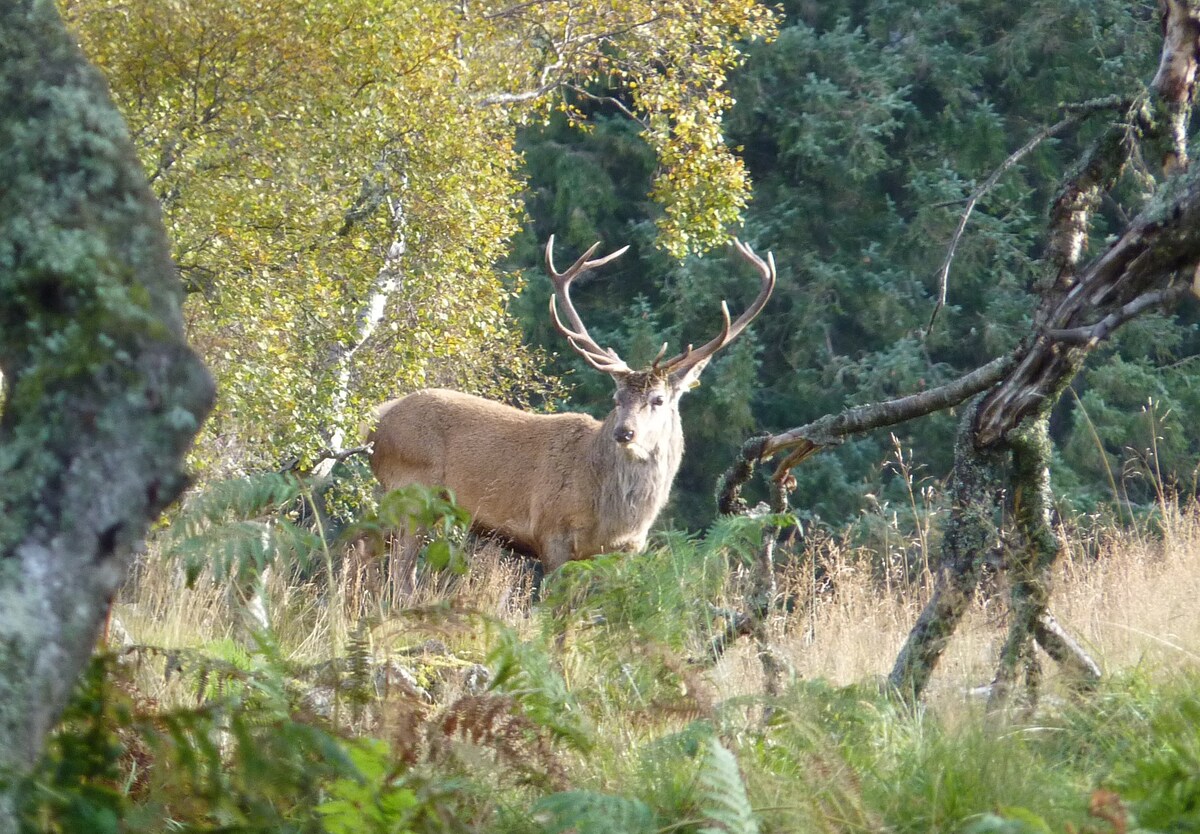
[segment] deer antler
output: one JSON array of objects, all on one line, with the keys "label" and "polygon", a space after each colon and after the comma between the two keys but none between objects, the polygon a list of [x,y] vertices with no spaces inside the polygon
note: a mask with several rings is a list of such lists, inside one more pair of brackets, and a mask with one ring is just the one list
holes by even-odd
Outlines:
[{"label": "deer antler", "polygon": [[734,239],[734,245],[739,253],[759,270],[762,284],[758,297],[733,323],[725,300],[721,302],[723,321],[722,331],[718,336],[694,351],[690,345],[681,353],[660,365],[662,351],[653,366],[674,374],[679,374],[707,359],[734,340],[761,311],[772,294],[776,280],[776,269],[772,254],[768,252],[766,262],[754,252],[750,245]]},{"label": "deer antler", "polygon": [[[569,288],[572,281],[581,274],[610,262],[626,252],[628,245],[602,258],[589,260],[599,246],[599,242],[594,244],[564,272],[558,272],[554,266],[553,255],[554,235],[550,235],[545,251],[547,268],[556,292],[550,299],[550,312],[556,327],[567,339],[571,346],[591,367],[609,375],[632,372],[630,368],[612,348],[602,347],[589,335],[570,298]],[[569,326],[565,325],[559,316],[555,300],[561,301]]]}]

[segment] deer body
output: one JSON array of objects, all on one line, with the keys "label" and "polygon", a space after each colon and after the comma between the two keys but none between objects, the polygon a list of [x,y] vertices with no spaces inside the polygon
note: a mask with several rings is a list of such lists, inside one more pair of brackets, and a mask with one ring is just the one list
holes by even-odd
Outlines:
[{"label": "deer body", "polygon": [[390,402],[379,408],[379,420],[373,436],[372,468],[378,480],[389,489],[416,483],[448,487],[482,530],[497,533],[539,556],[547,573],[569,560],[587,558],[603,552],[642,549],[651,525],[665,504],[682,457],[683,435],[677,412],[643,455],[632,453],[613,438],[620,415],[616,409],[603,422],[579,413],[544,415],[528,413],[494,401],[447,390],[429,388]]},{"label": "deer body", "polygon": [[[395,489],[415,483],[449,488],[480,529],[497,533],[536,554],[548,573],[570,560],[590,558],[602,552],[643,549],[650,528],[666,502],[683,455],[683,433],[679,413],[680,398],[694,385],[713,354],[734,339],[766,304],[776,280],[773,260],[765,262],[739,241],[738,250],[759,269],[763,284],[757,299],[733,324],[723,303],[724,326],[720,335],[694,352],[690,344],[683,353],[663,363],[666,344],[649,369],[636,371],[589,336],[569,297],[569,284],[575,277],[622,254],[625,250],[591,261],[595,245],[563,274],[553,267],[551,238],[545,254],[555,290],[549,309],[557,327],[590,366],[611,376],[616,386],[614,408],[602,422],[580,413],[537,415],[483,398],[443,389],[426,389],[386,403],[377,409],[377,422],[370,437],[372,470],[384,488]],[[568,324],[560,320],[556,302],[561,301]]]}]

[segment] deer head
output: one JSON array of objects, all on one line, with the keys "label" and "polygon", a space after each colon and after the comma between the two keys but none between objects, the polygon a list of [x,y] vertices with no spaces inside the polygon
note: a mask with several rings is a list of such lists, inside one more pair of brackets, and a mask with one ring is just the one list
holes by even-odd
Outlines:
[{"label": "deer head", "polygon": [[[559,273],[554,264],[552,234],[545,249],[547,269],[554,287],[549,310],[556,327],[589,366],[610,376],[615,384],[615,408],[605,422],[612,432],[612,440],[634,458],[648,458],[662,442],[678,430],[678,410],[681,397],[698,383],[698,378],[716,352],[732,342],[761,311],[772,293],[777,278],[773,257],[769,253],[766,261],[756,255],[748,244],[734,240],[737,251],[759,271],[762,283],[758,297],[735,321],[731,321],[727,303],[721,303],[723,322],[722,331],[713,339],[696,350],[690,345],[680,354],[664,360],[668,346],[665,342],[649,368],[635,371],[611,348],[600,346],[589,334],[570,297],[570,285],[579,276],[616,259],[628,250],[626,246],[602,258],[591,259],[600,243],[593,245],[565,271]],[[566,324],[559,315],[558,304],[563,308]]]}]

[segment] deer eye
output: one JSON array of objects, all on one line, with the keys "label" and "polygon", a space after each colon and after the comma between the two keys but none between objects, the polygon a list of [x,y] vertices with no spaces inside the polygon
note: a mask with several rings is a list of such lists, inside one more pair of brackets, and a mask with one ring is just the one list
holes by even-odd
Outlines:
[{"label": "deer eye", "polygon": [[653,407],[659,407],[663,405],[665,401],[663,395],[653,395],[650,399],[650,405]]}]

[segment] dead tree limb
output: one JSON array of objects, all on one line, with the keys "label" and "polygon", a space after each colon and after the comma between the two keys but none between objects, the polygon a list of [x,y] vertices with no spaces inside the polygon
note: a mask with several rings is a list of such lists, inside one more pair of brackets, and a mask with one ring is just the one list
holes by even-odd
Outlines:
[{"label": "dead tree limb", "polygon": [[958,405],[1002,379],[1014,360],[1013,355],[1006,355],[944,385],[890,401],[854,407],[778,434],[756,436],[746,441],[732,466],[723,475],[718,485],[717,502],[721,514],[735,514],[745,509],[739,492],[752,475],[758,462],[782,453],[788,455],[777,466],[772,479],[775,484],[785,483],[790,470],[815,453],[844,442],[846,438],[901,423]]},{"label": "dead tree limb", "polygon": [[[1029,639],[1035,636],[1051,656],[1085,680],[1099,674],[1098,666],[1058,627],[1048,611],[1048,570],[1058,549],[1045,514],[1049,505],[1049,487],[1045,472],[1049,454],[1044,435],[1046,416],[1097,342],[1135,315],[1153,307],[1176,303],[1186,295],[1183,282],[1194,277],[1200,258],[1200,173],[1185,170],[1186,157],[1175,139],[1163,165],[1167,180],[1116,242],[1079,273],[1078,265],[1088,237],[1088,219],[1103,192],[1113,187],[1136,141],[1162,138],[1165,123],[1174,132],[1178,114],[1189,117],[1200,56],[1196,12],[1189,3],[1162,0],[1164,39],[1162,63],[1152,87],[1158,98],[1133,107],[1126,122],[1109,128],[1067,180],[1051,210],[1049,279],[1041,288],[1041,301],[1034,314],[1035,335],[1016,354],[1016,361],[1003,379],[983,395],[965,436],[956,446],[955,474],[986,456],[1012,451],[1014,493],[1019,492],[1016,516],[1022,546],[1015,559],[1013,598],[1014,625],[1004,648],[993,701],[1000,704],[1024,663],[1027,684],[1036,684],[1039,673]],[[938,611],[939,593],[935,593],[901,651],[889,680],[904,696],[919,697],[956,621],[955,611]],[[994,497],[954,495],[946,552],[953,557],[954,525],[994,505]],[[963,578],[952,583],[956,590],[970,586],[979,578],[973,561],[967,561]],[[1081,344],[1073,335],[1081,331],[1089,335]],[[974,500],[975,508],[959,505],[963,499]]]},{"label": "dead tree limb", "polygon": [[[1032,639],[1081,680],[1095,679],[1100,669],[1048,614],[1048,570],[1058,549],[1047,515],[1050,502],[1044,421],[1093,348],[1130,319],[1153,308],[1170,309],[1200,286],[1200,170],[1188,169],[1185,142],[1200,61],[1200,5],[1182,0],[1160,0],[1164,34],[1162,60],[1149,94],[1127,106],[1125,118],[1109,127],[1066,178],[1050,209],[1046,276],[1038,287],[1032,334],[1013,351],[949,385],[887,403],[859,407],[747,444],[723,483],[722,495],[735,495],[757,460],[784,453],[773,480],[786,483],[790,469],[817,451],[843,441],[845,437],[940,410],[979,393],[960,423],[950,484],[950,507],[935,593],[912,630],[891,672],[890,684],[907,697],[920,697],[977,584],[983,558],[997,540],[998,501],[1006,484],[1018,495],[1016,518],[1020,546],[1014,558],[1013,623],[997,676],[997,700],[1003,700],[1023,665],[1027,683],[1036,684],[1039,672],[1032,654]],[[1092,216],[1104,194],[1112,189],[1138,145],[1165,141],[1164,184],[1112,245],[1081,269]]]}]

